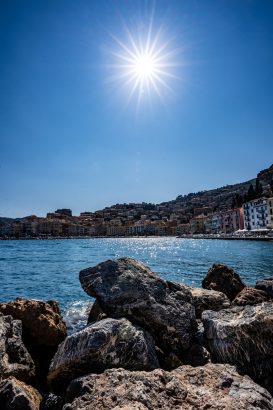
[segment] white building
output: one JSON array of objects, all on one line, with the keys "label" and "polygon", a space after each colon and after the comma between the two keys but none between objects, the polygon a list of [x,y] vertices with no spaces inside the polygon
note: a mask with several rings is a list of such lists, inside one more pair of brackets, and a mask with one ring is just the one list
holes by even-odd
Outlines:
[{"label": "white building", "polygon": [[267,204],[268,200],[265,198],[259,198],[261,199],[256,199],[243,204],[244,216],[244,223],[245,229],[252,230],[263,229],[267,228],[269,223],[268,216],[268,208]]},{"label": "white building", "polygon": [[267,204],[268,220],[268,228],[273,229],[273,196],[272,198],[268,198],[267,200]]}]

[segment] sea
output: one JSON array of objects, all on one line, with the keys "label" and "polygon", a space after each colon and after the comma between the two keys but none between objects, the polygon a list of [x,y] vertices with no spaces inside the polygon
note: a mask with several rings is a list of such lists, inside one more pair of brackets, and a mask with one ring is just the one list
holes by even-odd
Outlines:
[{"label": "sea", "polygon": [[45,240],[0,240],[0,302],[10,301],[18,297],[31,298],[41,300],[58,300],[69,334],[85,326],[89,308],[94,300],[82,290],[79,280],[79,271],[107,260],[128,256],[142,261],[162,278],[200,288],[203,277],[214,262],[226,264],[240,274],[243,281],[249,285],[254,285],[257,280],[273,275],[273,242],[238,240],[221,240],[187,239],[168,237],[158,238],[108,238]]}]

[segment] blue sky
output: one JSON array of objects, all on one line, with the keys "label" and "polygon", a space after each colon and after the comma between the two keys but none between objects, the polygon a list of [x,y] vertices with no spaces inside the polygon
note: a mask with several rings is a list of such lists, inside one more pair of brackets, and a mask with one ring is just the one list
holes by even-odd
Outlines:
[{"label": "blue sky", "polygon": [[[216,187],[249,179],[273,162],[273,2],[269,0],[161,1],[49,0],[45,2],[26,0],[1,0],[0,8],[0,216],[42,215],[61,207],[70,207],[75,215],[83,211],[99,209],[115,203],[132,202],[160,202],[173,199],[178,195]],[[162,27],[162,40],[168,39],[170,49],[179,51],[174,58],[178,65],[173,70],[179,79],[171,79],[170,84],[173,92],[168,92],[162,85],[162,102],[155,92],[149,99],[144,95],[138,104],[135,94],[128,104],[128,91],[120,81],[112,81],[114,58],[112,52],[118,49],[112,35],[128,45],[127,27],[134,38],[146,30],[152,10],[154,10],[153,35]]]}]

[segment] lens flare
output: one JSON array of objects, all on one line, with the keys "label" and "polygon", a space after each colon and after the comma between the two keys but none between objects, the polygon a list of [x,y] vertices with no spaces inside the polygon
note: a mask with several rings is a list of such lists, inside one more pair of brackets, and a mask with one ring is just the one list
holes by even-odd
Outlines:
[{"label": "lens flare", "polygon": [[177,67],[182,64],[175,60],[180,51],[179,49],[172,47],[172,41],[165,39],[162,32],[162,28],[156,31],[153,28],[153,16],[148,23],[146,31],[142,29],[141,34],[136,30],[134,35],[125,25],[125,35],[123,40],[111,34],[111,36],[114,41],[114,46],[111,50],[114,62],[108,66],[112,69],[112,74],[111,79],[119,84],[119,87],[126,90],[126,94],[128,98],[128,104],[133,96],[137,96],[137,102],[138,104],[145,99],[151,99],[154,93],[158,96],[163,103],[165,94],[173,91],[172,86],[173,79],[180,79],[176,73]]}]

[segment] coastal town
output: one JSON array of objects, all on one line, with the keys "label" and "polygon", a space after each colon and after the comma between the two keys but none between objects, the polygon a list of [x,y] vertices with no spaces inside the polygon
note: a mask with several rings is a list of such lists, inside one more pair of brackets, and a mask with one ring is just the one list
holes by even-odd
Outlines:
[{"label": "coastal town", "polygon": [[242,207],[215,212],[209,207],[194,208],[194,217],[185,223],[184,207],[163,205],[141,204],[120,204],[94,212],[83,212],[78,216],[73,216],[71,209],[58,209],[54,212],[48,213],[44,218],[33,215],[13,221],[9,224],[1,224],[0,233],[1,238],[9,237],[14,238],[38,237],[42,238],[59,237],[94,237],[101,236],[112,237],[135,236],[175,236],[209,234],[232,234],[238,232],[264,232],[273,230],[273,197],[271,198],[260,198],[244,203]]},{"label": "coastal town", "polygon": [[49,238],[90,237],[123,237],[146,236],[179,236],[183,237],[216,236],[224,237],[233,236],[249,237],[266,236],[273,237],[273,164],[270,167],[259,172],[256,178],[246,182],[219,188],[212,190],[193,193],[184,196],[180,195],[174,200],[157,204],[143,202],[139,203],[117,204],[94,212],[88,211],[81,212],[79,216],[73,215],[71,209],[58,209],[54,212],[48,212],[45,218],[34,215],[14,219],[10,218],[0,218],[0,239]]}]

